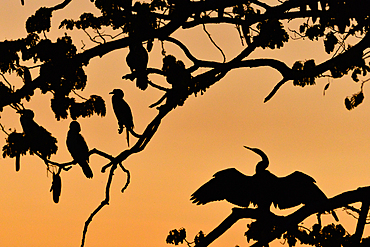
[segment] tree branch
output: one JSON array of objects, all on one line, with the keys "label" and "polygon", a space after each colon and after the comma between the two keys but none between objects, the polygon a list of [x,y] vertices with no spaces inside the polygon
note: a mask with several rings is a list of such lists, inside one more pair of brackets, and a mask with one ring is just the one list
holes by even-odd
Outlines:
[{"label": "tree branch", "polygon": [[[252,245],[254,247],[261,247],[277,238],[278,238],[292,226],[296,226],[306,218],[316,213],[333,210],[337,208],[343,207],[356,202],[365,202],[363,206],[366,210],[362,211],[363,215],[367,216],[367,211],[369,207],[368,199],[370,195],[370,186],[361,188],[351,191],[345,192],[327,200],[316,204],[302,206],[301,208],[287,216],[277,216],[272,213],[269,215],[262,214],[258,209],[242,208],[233,208],[231,214],[218,226],[207,235],[205,237],[199,245],[201,247],[206,247],[224,233],[235,223],[240,219],[248,218],[253,219],[275,219],[276,224],[276,230],[267,235],[264,242],[259,241]],[[358,230],[361,234],[360,238],[361,238],[363,229]],[[361,227],[363,223],[359,226]]]},{"label": "tree branch", "polygon": [[363,201],[362,204],[361,210],[359,216],[358,222],[356,228],[355,234],[353,235],[354,241],[354,242],[358,244],[362,241],[361,240],[366,222],[367,217],[369,210],[370,202],[368,199],[367,201]]},{"label": "tree branch", "polygon": [[81,247],[83,247],[85,243],[86,236],[89,225],[93,219],[94,217],[104,206],[109,205],[110,195],[110,190],[113,177],[115,171],[117,167],[116,163],[115,165],[112,166],[109,174],[107,183],[106,185],[105,198],[98,207],[94,210],[86,221],[84,226],[82,239],[81,243]]}]

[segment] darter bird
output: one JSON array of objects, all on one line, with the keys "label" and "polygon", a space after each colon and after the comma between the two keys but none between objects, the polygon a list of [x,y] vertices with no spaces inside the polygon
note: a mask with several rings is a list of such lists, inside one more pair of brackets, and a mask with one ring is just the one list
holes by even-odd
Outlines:
[{"label": "darter bird", "polygon": [[129,132],[133,132],[134,125],[133,120],[133,116],[130,107],[124,99],[123,100],[124,95],[123,91],[120,89],[114,89],[113,91],[108,94],[113,94],[112,99],[112,104],[114,112],[118,121],[119,128],[118,131],[119,135],[123,132],[123,128],[126,128],[127,142],[129,147]]},{"label": "darter bird", "polygon": [[66,142],[68,150],[70,153],[75,162],[77,162],[81,167],[83,172],[87,178],[91,178],[93,177],[93,173],[89,165],[89,153],[88,155],[89,150],[86,142],[82,135],[80,133],[81,129],[80,124],[76,121],[72,121],[70,124],[69,130],[67,134],[67,137]]}]

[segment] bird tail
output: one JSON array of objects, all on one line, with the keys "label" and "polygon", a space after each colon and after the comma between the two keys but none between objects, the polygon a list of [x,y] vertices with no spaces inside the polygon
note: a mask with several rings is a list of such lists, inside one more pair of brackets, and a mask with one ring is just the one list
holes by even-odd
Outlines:
[{"label": "bird tail", "polygon": [[81,167],[84,174],[87,178],[93,178],[93,173],[89,165],[86,161],[80,163],[79,164]]},{"label": "bird tail", "polygon": [[142,135],[136,133],[133,128],[129,128],[128,130],[133,136],[137,138],[141,138]]},{"label": "bird tail", "polygon": [[128,147],[129,145],[130,147],[129,142],[129,135],[130,129],[128,128],[126,128],[126,135]]}]

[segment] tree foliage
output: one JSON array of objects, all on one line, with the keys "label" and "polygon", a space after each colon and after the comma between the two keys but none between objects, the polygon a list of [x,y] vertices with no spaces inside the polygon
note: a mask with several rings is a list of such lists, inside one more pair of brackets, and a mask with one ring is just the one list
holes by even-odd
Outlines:
[{"label": "tree foliage", "polygon": [[[145,2],[122,0],[92,0],[91,2],[100,12],[99,16],[92,13],[82,13],[78,19],[65,19],[56,25],[66,33],[55,40],[48,39],[54,12],[63,10],[73,0],[61,0],[61,4],[51,7],[40,7],[26,22],[27,36],[14,40],[4,40],[0,42],[0,70],[3,80],[0,84],[0,112],[6,107],[11,108],[22,116],[28,101],[32,100],[37,89],[43,94],[52,93],[50,107],[57,120],[70,118],[74,120],[89,117],[95,114],[104,117],[106,113],[105,101],[98,95],[91,95],[88,99],[79,96],[78,92],[83,91],[88,82],[85,70],[92,58],[99,57],[119,49],[125,49],[144,44],[148,56],[157,55],[152,53],[153,42],[171,43],[180,48],[191,63],[188,67],[173,54],[168,54],[162,49],[163,62],[160,68],[148,68],[143,65],[139,74],[136,68],[122,79],[139,80],[143,72],[145,76],[156,75],[164,77],[168,83],[167,87],[159,86],[155,81],[147,80],[148,85],[162,92],[162,97],[150,106],[157,114],[138,138],[135,144],[130,149],[123,148],[121,153],[114,158],[108,151],[90,150],[90,155],[97,154],[107,158],[110,162],[102,170],[110,169],[107,185],[106,196],[102,203],[86,222],[82,244],[83,246],[87,228],[93,216],[105,205],[109,203],[109,192],[114,170],[120,168],[128,174],[122,163],[127,157],[144,149],[155,133],[164,117],[178,106],[183,106],[190,95],[204,94],[206,90],[233,70],[241,68],[269,67],[278,71],[282,77],[264,101],[270,100],[283,84],[290,82],[295,86],[303,87],[314,85],[319,77],[341,78],[348,74],[355,83],[361,82],[360,91],[345,99],[345,106],[349,111],[361,104],[365,97],[363,86],[368,80],[370,38],[368,32],[370,28],[369,11],[362,6],[367,6],[367,0],[283,0],[272,4],[268,1],[252,0],[232,0],[228,1],[204,0],[197,1],[185,0],[153,0]],[[203,26],[205,31],[207,24],[222,24],[234,27],[239,34],[243,48],[234,58],[221,62],[196,58],[184,43],[171,36],[178,29],[188,30],[196,26]],[[75,160],[58,163],[51,160],[52,155],[57,152],[56,139],[44,128],[33,122],[45,136],[47,148],[35,144],[34,136],[28,134],[23,125],[23,133],[13,132],[9,134],[3,147],[3,157],[16,158],[27,153],[39,156],[53,175],[52,191],[57,191],[54,197],[55,203],[59,200],[62,172],[66,172],[76,164]],[[304,39],[321,43],[328,56],[328,60],[318,63],[312,58],[302,61],[297,61],[291,66],[280,60],[268,58],[251,58],[257,49],[278,49],[295,39]],[[73,38],[67,33],[74,29],[83,31],[93,47],[86,49],[78,49]],[[16,87],[5,78],[9,75],[16,75],[22,80],[23,85]],[[175,244],[181,242],[182,234],[179,238],[175,231],[167,241]],[[144,96],[147,85],[137,83],[138,88],[142,90]],[[223,55],[221,48],[211,40]],[[52,172],[51,167],[57,168],[58,172]],[[292,244],[292,237],[286,237]],[[329,229],[339,230],[333,226]],[[323,90],[328,89],[328,83]],[[32,79],[31,75],[38,75]],[[106,34],[110,31],[115,34]]]}]

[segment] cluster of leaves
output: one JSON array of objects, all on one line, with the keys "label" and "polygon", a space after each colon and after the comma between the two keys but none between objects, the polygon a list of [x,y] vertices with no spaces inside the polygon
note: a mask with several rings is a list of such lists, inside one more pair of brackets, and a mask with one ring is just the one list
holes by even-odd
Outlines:
[{"label": "cluster of leaves", "polygon": [[290,247],[294,247],[299,239],[301,244],[310,245],[318,247],[348,247],[355,246],[362,247],[369,246],[370,238],[363,238],[358,246],[354,241],[355,241],[352,235],[348,234],[342,225],[338,224],[330,224],[322,228],[317,224],[313,225],[311,232],[306,229],[298,228],[287,232],[282,236],[287,242]]},{"label": "cluster of leaves", "polygon": [[[279,238],[283,238],[288,243],[289,247],[297,246],[296,245],[299,239],[300,244],[309,245],[317,247],[347,247],[354,246],[354,239],[351,235],[347,233],[341,224],[330,224],[322,228],[319,224],[312,225],[312,231],[305,228],[299,227],[294,228],[289,230],[280,236]],[[248,242],[252,239],[256,241],[263,241],[269,235],[277,229],[275,225],[270,222],[261,222],[255,221],[247,225],[248,230],[245,234]],[[355,245],[361,247],[369,246],[370,238],[363,238],[360,245]]]},{"label": "cluster of leaves", "polygon": [[248,230],[246,231],[244,235],[246,236],[248,242],[251,240],[259,241],[264,239],[273,232],[275,232],[277,230],[276,225],[271,221],[253,221],[252,223],[248,224],[247,225]]},{"label": "cluster of leaves", "polygon": [[[101,12],[102,16],[96,17],[90,13],[83,13],[77,21],[64,19],[59,26],[59,28],[65,27],[66,29],[73,30],[74,27],[85,30],[88,28],[96,29],[100,29],[104,26],[110,26],[114,29],[122,28],[124,33],[136,33],[143,34],[158,27],[158,23],[156,18],[152,11],[163,8],[168,5],[163,1],[158,0],[154,1],[150,4],[137,2],[131,7],[131,1],[112,0],[108,1],[96,0],[95,5]],[[132,15],[131,10],[135,11],[137,15]]]},{"label": "cluster of leaves", "polygon": [[[308,60],[303,63],[302,61],[296,61],[293,66],[292,69],[293,71],[298,72],[308,72],[309,75],[309,73],[315,66],[315,61],[311,59],[312,60]],[[315,77],[309,76],[304,76],[296,79],[294,79],[293,84],[295,86],[299,86],[303,87],[307,85],[315,85]]]},{"label": "cluster of leaves", "polygon": [[183,228],[178,229],[180,230],[175,229],[170,231],[166,239],[166,243],[168,244],[172,244],[177,245],[180,243],[182,244],[185,241],[190,247],[190,244],[194,244],[194,246],[196,246],[200,244],[201,242],[205,237],[204,233],[201,231],[194,237],[194,241],[190,243],[186,240],[186,230]]},{"label": "cluster of leaves", "polygon": [[180,230],[175,229],[170,231],[166,239],[166,243],[168,244],[172,244],[177,245],[180,243],[182,244],[185,241],[186,237],[186,230],[183,228],[178,229]]},{"label": "cluster of leaves", "polygon": [[57,142],[56,138],[51,135],[47,130],[40,126],[39,127],[39,133],[36,139],[36,136],[28,136],[23,133],[18,133],[15,131],[9,134],[6,140],[6,144],[2,147],[3,154],[3,158],[8,157],[12,158],[16,157],[20,155],[25,155],[28,150],[30,155],[39,154],[46,158],[50,158],[51,154],[56,154],[58,148],[56,144]]},{"label": "cluster of leaves", "polygon": [[279,48],[283,47],[284,43],[289,41],[289,37],[288,33],[285,30],[281,22],[277,19],[269,19],[264,21],[257,24],[257,28],[259,31],[259,35],[253,38],[255,39],[253,40],[257,41],[259,46],[263,48],[267,47],[271,49]]},{"label": "cluster of leaves", "polygon": [[0,81],[0,112],[4,111],[3,110],[3,101],[7,99],[12,92],[11,88],[10,88],[4,84],[4,83]]},{"label": "cluster of leaves", "polygon": [[364,95],[362,90],[359,92],[354,94],[350,97],[346,97],[345,100],[345,105],[348,110],[351,110],[356,107],[363,102],[364,98]]},{"label": "cluster of leaves", "polygon": [[32,33],[35,32],[40,33],[44,31],[49,31],[51,26],[51,24],[52,10],[48,8],[44,7],[42,7],[36,11],[35,14],[29,17],[26,22],[26,29],[28,33]]},{"label": "cluster of leaves", "polygon": [[[325,52],[329,54],[335,51],[335,47],[338,46],[336,53],[341,52],[350,51],[351,47],[344,44],[345,39],[352,35],[362,35],[370,30],[370,15],[364,8],[358,7],[367,5],[367,1],[363,0],[346,1],[344,0],[326,0],[321,2],[321,11],[327,14],[321,14],[320,17],[312,17],[312,24],[305,22],[300,26],[299,31],[303,37],[307,37],[311,40],[317,40],[323,37]],[[336,78],[340,78],[352,71],[351,77],[355,83],[359,81],[358,75],[366,76],[370,69],[370,67],[366,64],[362,53],[353,53],[345,62],[333,64],[330,69],[331,77]],[[364,96],[362,90],[345,99],[345,105],[348,110],[352,109],[362,103]],[[314,84],[314,77],[299,79],[294,80],[294,85],[302,86]],[[303,65],[302,62],[296,62],[293,67],[294,70],[299,71],[305,70],[306,64]],[[316,8],[310,5],[311,11],[317,11],[317,1],[311,1],[316,3]]]},{"label": "cluster of leaves", "polygon": [[24,134],[25,133],[18,133],[15,131],[11,133],[10,133],[6,140],[7,145],[3,146],[2,152],[3,150],[3,158],[7,157],[13,158],[20,155],[25,155],[29,149],[30,147],[29,143],[28,143]]},{"label": "cluster of leaves", "polygon": [[[244,20],[245,20],[249,19],[247,18],[261,13],[260,12],[259,10],[255,10],[250,4],[250,2],[245,3],[247,4],[240,4],[233,7],[233,15],[234,13],[236,19],[240,19],[244,18]],[[246,39],[247,44],[249,44],[251,43],[250,24],[249,26],[246,22],[242,22],[241,27],[243,34],[245,41]]]},{"label": "cluster of leaves", "polygon": [[[325,31],[327,29],[331,30],[335,30],[335,33],[344,34],[347,32],[349,34],[353,34],[356,32],[360,32],[361,34],[368,31],[370,26],[370,21],[368,11],[365,9],[358,6],[365,6],[367,2],[366,0],[356,0],[352,1],[340,0],[326,0],[324,1],[320,1],[321,5],[321,11],[327,13],[327,15],[320,15],[319,19],[316,16],[312,18],[314,24],[310,25],[306,23],[302,24],[300,28],[300,32],[310,39],[313,40],[317,40],[319,37],[326,36]],[[317,1],[311,1],[317,5]],[[317,19],[319,24],[315,24]]]},{"label": "cluster of leaves", "polygon": [[83,102],[79,103],[75,102],[74,98],[63,96],[59,97],[55,95],[51,102],[51,107],[54,113],[57,120],[64,119],[68,118],[68,109],[70,115],[73,120],[75,120],[79,117],[90,117],[95,113],[101,116],[105,116],[106,110],[105,101],[99,96],[95,95],[91,95],[90,98]]},{"label": "cluster of leaves", "polygon": [[[16,72],[18,76],[22,77],[25,84],[32,82],[31,76],[29,70],[25,67],[19,65],[20,58],[18,52],[22,52],[22,60],[26,61],[32,58],[34,63],[39,62],[43,63],[40,67],[40,74],[42,78],[39,82],[37,86],[43,94],[50,92],[54,93],[54,97],[51,101],[51,107],[54,112],[57,119],[68,117],[67,110],[70,109],[72,118],[75,119],[80,116],[85,117],[91,116],[94,113],[103,116],[105,115],[105,104],[103,99],[99,96],[93,95],[90,99],[83,103],[76,103],[74,99],[67,96],[74,90],[82,90],[86,87],[87,77],[82,67],[83,65],[70,62],[70,60],[76,56],[77,50],[72,41],[71,37],[66,35],[57,39],[56,43],[48,39],[40,39],[37,34],[31,33],[26,38],[13,41],[5,41],[0,43],[0,51],[2,55],[0,59],[0,71],[3,73],[7,72],[9,73]],[[2,83],[0,83],[0,98],[5,99],[13,92],[10,88]],[[29,94],[25,96],[28,101],[33,94],[33,90],[29,90]]]},{"label": "cluster of leaves", "polygon": [[30,34],[25,38],[10,41],[6,40],[0,43],[0,55],[1,53],[0,61],[0,71],[3,73],[11,73],[17,70],[19,66],[20,58],[18,53],[22,51],[22,59],[25,61],[30,59],[32,55],[28,54],[28,49],[35,46],[39,40],[39,35],[32,33],[34,34]]}]

